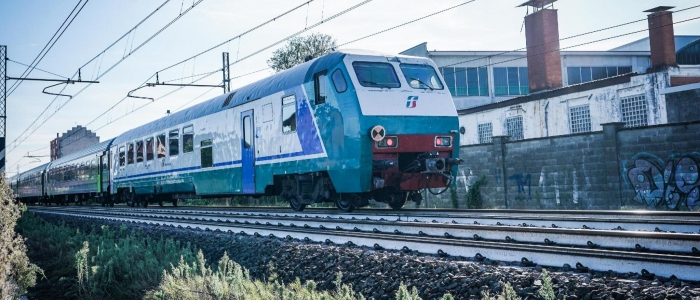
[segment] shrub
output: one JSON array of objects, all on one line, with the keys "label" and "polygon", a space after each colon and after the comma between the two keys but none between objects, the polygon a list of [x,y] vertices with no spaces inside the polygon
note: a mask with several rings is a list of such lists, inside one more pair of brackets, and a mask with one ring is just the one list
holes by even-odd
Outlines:
[{"label": "shrub", "polygon": [[453,208],[457,209],[458,208],[459,208],[458,198],[456,184],[452,184],[450,187],[450,197],[452,204]]},{"label": "shrub", "polygon": [[483,174],[477,181],[470,185],[466,194],[465,199],[468,209],[479,209],[483,208],[483,203],[481,194],[480,187],[488,183],[485,176]]},{"label": "shrub", "polygon": [[316,282],[308,281],[302,284],[299,279],[287,286],[283,285],[276,281],[274,274],[270,277],[270,281],[264,282],[250,279],[248,271],[230,259],[225,252],[214,269],[208,265],[201,251],[197,254],[197,260],[191,263],[181,260],[177,266],[172,266],[170,272],[164,271],[160,285],[155,289],[147,293],[146,299],[188,299],[197,300],[220,299],[267,299],[296,300],[307,299],[311,300],[320,299],[334,299],[341,300],[364,299],[361,295],[356,295],[350,286],[341,284],[341,275],[336,276],[336,290],[332,292],[320,292],[316,290]]},{"label": "shrub", "polygon": [[58,280],[68,285],[67,297],[80,297],[86,299],[131,299],[143,297],[145,291],[155,286],[160,282],[163,270],[180,261],[195,261],[195,252],[189,244],[183,246],[172,239],[154,239],[139,233],[129,233],[124,225],[117,232],[108,226],[94,227],[89,233],[71,228],[65,225],[55,225],[47,222],[37,216],[28,213],[20,219],[18,228],[27,236],[31,248],[39,249],[42,256],[46,258],[47,265],[42,265],[47,269],[50,279],[62,278]]},{"label": "shrub", "polygon": [[11,190],[6,184],[4,174],[0,174],[0,246],[0,288],[0,299],[18,299],[27,292],[27,288],[35,286],[37,274],[42,272],[40,268],[29,261],[27,254],[27,249],[24,238],[15,231],[16,224],[22,213],[22,209],[21,204],[17,203]]},{"label": "shrub", "polygon": [[538,292],[542,299],[547,300],[555,300],[556,298],[553,288],[552,283],[552,281],[548,273],[544,268],[541,275],[542,277],[542,286]]}]

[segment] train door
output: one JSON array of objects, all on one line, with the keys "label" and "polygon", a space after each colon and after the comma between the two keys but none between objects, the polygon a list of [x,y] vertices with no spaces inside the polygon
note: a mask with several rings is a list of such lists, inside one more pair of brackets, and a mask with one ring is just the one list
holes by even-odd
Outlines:
[{"label": "train door", "polygon": [[244,194],[255,194],[255,156],[254,133],[254,129],[253,110],[249,110],[241,113],[241,122],[242,134],[241,138],[242,168],[242,186]]}]

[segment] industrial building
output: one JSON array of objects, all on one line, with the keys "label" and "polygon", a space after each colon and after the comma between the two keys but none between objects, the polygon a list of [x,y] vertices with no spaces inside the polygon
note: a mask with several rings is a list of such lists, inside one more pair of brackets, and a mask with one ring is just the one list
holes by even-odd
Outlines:
[{"label": "industrial building", "polygon": [[627,127],[654,125],[699,120],[697,115],[683,107],[700,107],[700,36],[674,36],[671,7],[658,7],[648,11],[649,37],[605,51],[560,51],[558,29],[557,10],[545,7],[555,1],[532,0],[522,4],[533,9],[525,18],[525,27],[527,51],[428,51],[426,42],[406,50],[402,54],[429,57],[438,65],[460,114],[461,145],[489,143],[493,136],[509,136],[510,141],[603,130],[601,124],[624,121]]}]

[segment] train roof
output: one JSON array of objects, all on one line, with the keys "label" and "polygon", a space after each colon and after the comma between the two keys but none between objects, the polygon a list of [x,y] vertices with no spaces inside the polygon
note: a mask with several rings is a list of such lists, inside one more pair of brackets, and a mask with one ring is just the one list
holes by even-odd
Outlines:
[{"label": "train roof", "polygon": [[104,151],[108,149],[114,139],[113,138],[106,141],[96,144],[87,147],[81,150],[67,155],[55,160],[51,162],[51,166],[57,166],[76,159],[81,158],[87,155],[98,153]]},{"label": "train roof", "polygon": [[23,176],[27,176],[31,174],[33,174],[37,172],[44,171],[46,167],[49,163],[46,163],[28,170],[21,173],[16,176],[19,176],[20,178]]},{"label": "train roof", "polygon": [[[253,101],[280,91],[300,85],[309,80],[316,72],[328,69],[342,62],[347,53],[345,52],[336,51],[260,80],[223,95],[214,98],[159,119],[128,131],[115,138],[114,144],[119,144],[149,135],[159,131],[163,131],[177,125],[236,106]],[[225,107],[224,103],[229,96],[233,97]]]}]

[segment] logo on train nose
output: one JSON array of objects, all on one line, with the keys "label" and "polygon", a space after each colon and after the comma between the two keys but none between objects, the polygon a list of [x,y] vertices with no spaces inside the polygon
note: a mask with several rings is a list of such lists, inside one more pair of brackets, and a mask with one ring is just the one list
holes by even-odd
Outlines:
[{"label": "logo on train nose", "polygon": [[407,109],[408,108],[415,108],[417,104],[418,96],[408,96],[406,104]]}]

